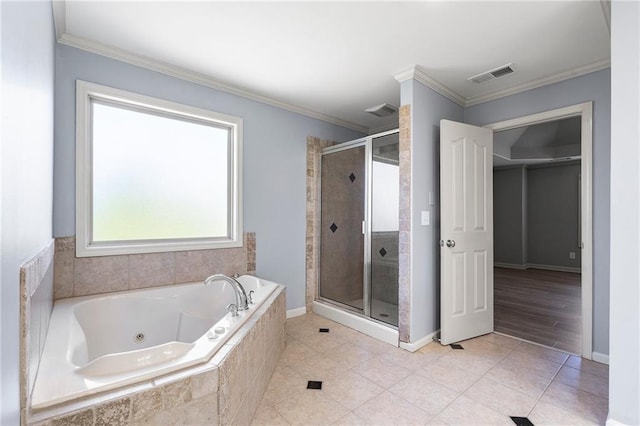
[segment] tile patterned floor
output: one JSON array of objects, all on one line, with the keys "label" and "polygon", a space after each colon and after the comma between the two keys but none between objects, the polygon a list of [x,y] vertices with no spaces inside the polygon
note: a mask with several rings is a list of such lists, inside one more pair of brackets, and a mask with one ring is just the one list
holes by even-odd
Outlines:
[{"label": "tile patterned floor", "polygon": [[[509,416],[526,417],[535,425],[566,425],[605,424],[608,407],[608,366],[503,336],[492,334],[462,342],[463,350],[456,350],[433,343],[413,354],[396,348],[314,314],[309,314],[287,320],[287,345],[251,425],[484,425],[516,425]],[[308,380],[323,381],[321,390],[306,389]],[[330,328],[330,333],[319,333],[319,328]]]}]

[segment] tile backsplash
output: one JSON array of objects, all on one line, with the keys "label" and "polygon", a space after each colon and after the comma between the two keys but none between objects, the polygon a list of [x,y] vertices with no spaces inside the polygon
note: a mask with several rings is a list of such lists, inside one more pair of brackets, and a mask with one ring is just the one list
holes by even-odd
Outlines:
[{"label": "tile backsplash", "polygon": [[256,264],[256,242],[255,233],[244,233],[244,247],[221,249],[108,256],[79,258],[75,256],[75,237],[64,237],[55,239],[54,299],[130,290],[203,280],[211,274],[222,273],[227,275],[240,274],[255,274]]}]

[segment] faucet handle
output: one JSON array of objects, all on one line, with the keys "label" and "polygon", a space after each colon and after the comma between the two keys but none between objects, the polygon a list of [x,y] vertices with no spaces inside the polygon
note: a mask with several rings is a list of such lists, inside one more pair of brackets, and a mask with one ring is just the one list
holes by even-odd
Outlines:
[{"label": "faucet handle", "polygon": [[230,312],[232,317],[234,317],[238,316],[238,309],[237,305],[232,303],[233,304],[229,304],[226,308],[228,312]]},{"label": "faucet handle", "polygon": [[253,304],[254,303],[252,299],[253,295],[255,292],[254,290],[250,290],[248,296],[248,302],[249,304]]}]

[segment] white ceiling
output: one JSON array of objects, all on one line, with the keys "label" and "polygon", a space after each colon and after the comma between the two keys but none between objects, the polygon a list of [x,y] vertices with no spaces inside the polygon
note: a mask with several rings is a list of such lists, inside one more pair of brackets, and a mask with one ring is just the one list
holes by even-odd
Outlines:
[{"label": "white ceiling", "polygon": [[[391,125],[398,117],[376,118],[363,110],[385,102],[398,106],[400,101],[399,84],[395,76],[416,66],[424,81],[461,105],[468,105],[607,67],[610,56],[609,30],[600,1],[494,2],[477,1],[465,2],[251,2],[85,1],[64,0],[55,3],[57,33],[61,42],[142,64],[171,73],[194,77],[230,91],[264,99],[271,103],[361,129],[379,129]],[[479,85],[466,81],[468,77],[508,63],[516,70],[513,74]]]}]

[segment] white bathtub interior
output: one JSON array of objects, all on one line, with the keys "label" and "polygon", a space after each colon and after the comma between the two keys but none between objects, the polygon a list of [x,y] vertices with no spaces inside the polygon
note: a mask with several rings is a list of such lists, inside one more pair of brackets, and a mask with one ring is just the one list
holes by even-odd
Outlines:
[{"label": "white bathtub interior", "polygon": [[55,305],[31,401],[33,409],[43,408],[85,396],[135,383],[208,361],[212,356],[274,291],[278,285],[252,276],[243,276],[238,279],[249,294],[253,289],[253,303],[248,311],[241,311],[234,317],[227,313],[225,307],[236,300],[234,291],[228,283],[219,280],[209,287],[200,282],[141,290],[58,300]]}]

